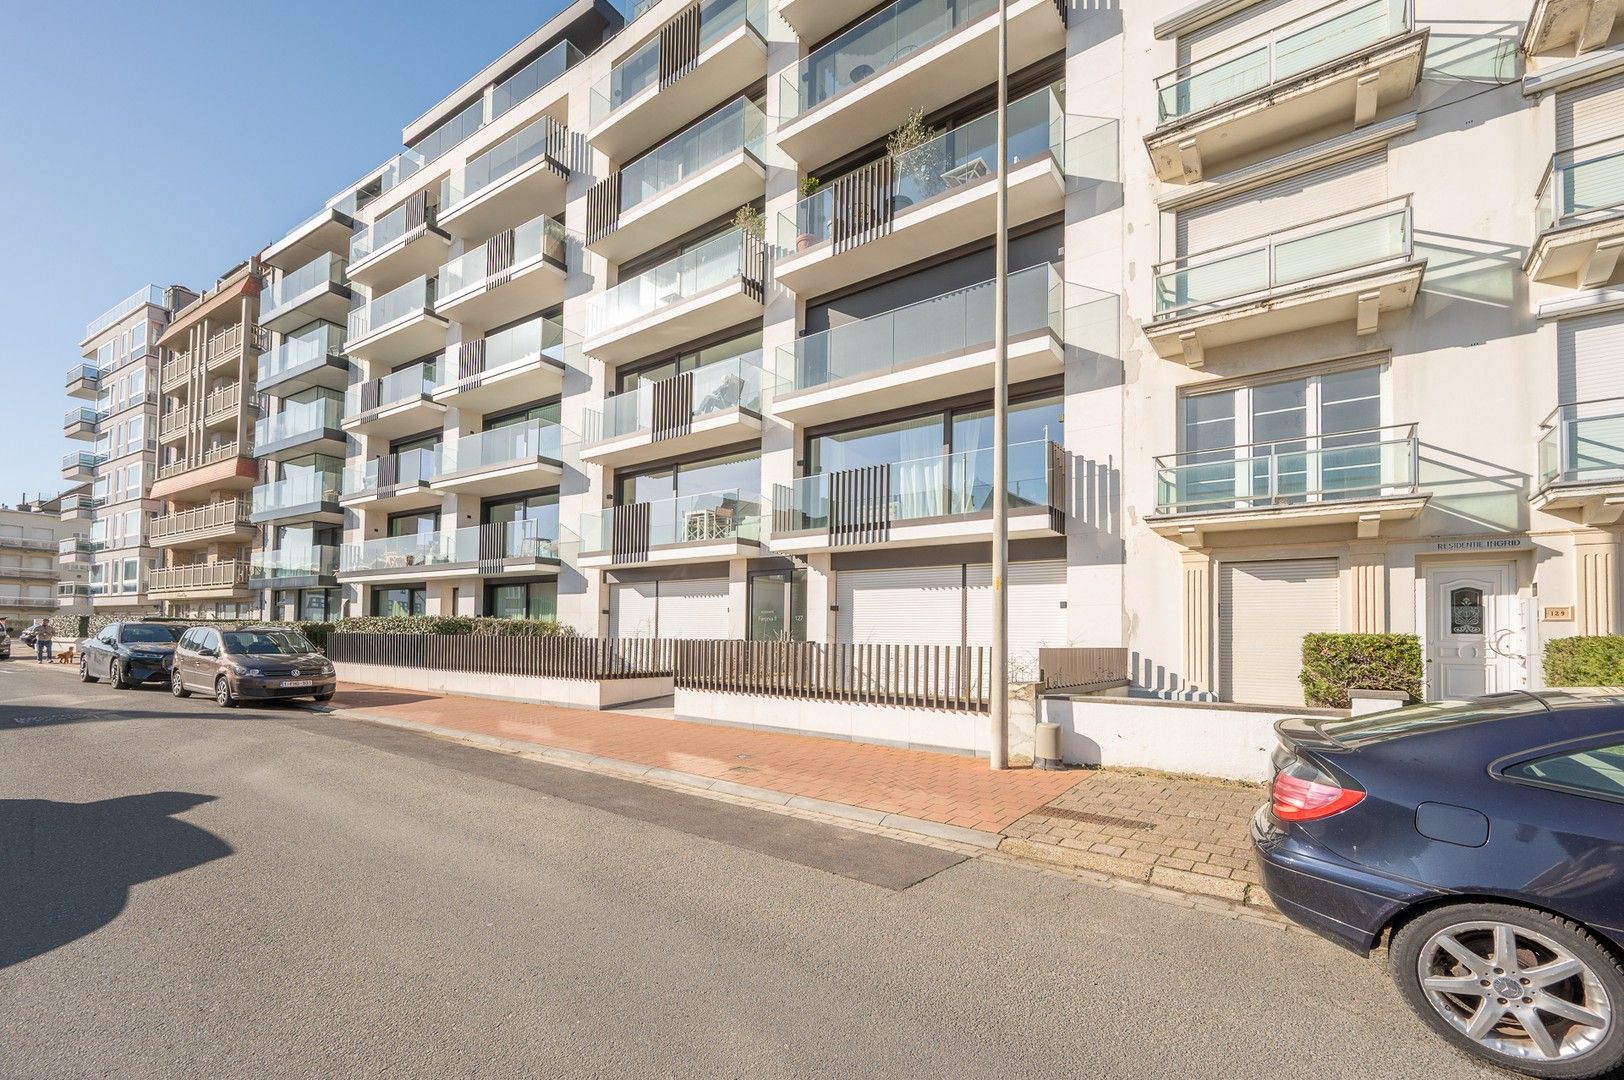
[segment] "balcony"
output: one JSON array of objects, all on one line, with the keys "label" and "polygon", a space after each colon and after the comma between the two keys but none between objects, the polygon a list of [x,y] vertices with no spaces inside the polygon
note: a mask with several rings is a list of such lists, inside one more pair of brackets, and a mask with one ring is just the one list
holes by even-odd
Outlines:
[{"label": "balcony", "polygon": [[257,354],[269,349],[269,335],[262,326],[251,326],[245,339],[243,324],[238,324],[227,328],[209,338],[204,346],[204,358],[207,371],[222,369],[243,358],[245,342]]},{"label": "balcony", "polygon": [[72,365],[67,371],[65,381],[67,396],[92,401],[98,397],[100,389],[100,373],[96,364],[80,363]]},{"label": "balcony", "polygon": [[293,521],[338,524],[343,522],[343,514],[339,505],[342,489],[342,475],[338,472],[305,471],[285,479],[257,486],[252,491],[250,520],[256,524]]},{"label": "balcony", "polygon": [[1429,31],[1416,31],[1409,0],[1336,0],[1262,34],[1160,77],[1156,82],[1159,126],[1144,139],[1158,177],[1169,183],[1194,183],[1222,164],[1263,156],[1272,147],[1344,124],[1353,129],[1371,123],[1382,109],[1411,98],[1419,82]]},{"label": "balcony", "polygon": [[428,205],[426,193],[420,193],[372,223],[356,230],[350,242],[347,273],[350,280],[375,291],[388,290],[400,284],[429,274],[444,263],[451,244],[450,236],[436,224],[435,208]]},{"label": "balcony", "polygon": [[260,256],[261,262],[285,273],[307,265],[324,254],[343,255],[348,251],[350,240],[355,230],[354,215],[358,206],[357,196],[352,195],[325,206],[289,231],[283,238],[264,250]]},{"label": "balcony", "polygon": [[0,613],[14,613],[36,614],[42,616],[53,614],[58,602],[52,595],[36,596],[0,591]]},{"label": "balcony", "polygon": [[159,441],[166,443],[182,439],[190,427],[191,411],[187,406],[181,405],[161,414],[157,421],[157,433]]},{"label": "balcony", "polygon": [[607,397],[602,411],[587,411],[587,441],[580,454],[584,461],[623,467],[674,455],[694,455],[761,436],[762,415],[779,388],[776,380],[762,370],[760,352],[711,364],[655,382],[644,382],[633,390]]},{"label": "balcony", "polygon": [[[204,401],[203,419],[205,426],[214,426],[222,424],[233,427],[241,402],[241,387],[237,382],[219,386],[209,392]],[[249,410],[257,410],[257,404],[250,403]]]},{"label": "balcony", "polygon": [[581,370],[580,341],[556,320],[537,318],[448,350],[440,365],[439,384],[434,391],[434,402],[485,414],[516,402],[539,401],[562,395],[567,369]]},{"label": "balcony", "polygon": [[70,536],[61,540],[58,545],[58,560],[60,565],[87,566],[95,561],[95,556],[105,549],[104,544],[84,536]]},{"label": "balcony", "polygon": [[97,427],[102,415],[93,407],[80,407],[66,411],[64,422],[64,433],[67,438],[94,441],[97,436]]},{"label": "balcony", "polygon": [[351,311],[348,318],[346,352],[352,358],[387,369],[409,360],[444,350],[449,323],[436,313],[436,279],[419,277]]},{"label": "balcony", "polygon": [[[997,118],[990,113],[952,130],[898,158],[884,158],[825,184],[778,219],[778,244],[783,251],[774,268],[774,279],[804,299],[861,282],[888,271],[992,237],[997,165]],[[1062,211],[1065,204],[1065,114],[1056,93],[1046,88],[1012,103],[1009,112],[1009,213],[1012,228]]]},{"label": "balcony", "polygon": [[1535,0],[1522,40],[1522,46],[1529,56],[1552,55],[1583,55],[1604,46],[1612,37],[1620,6],[1619,0]]},{"label": "balcony", "polygon": [[613,160],[624,160],[765,77],[767,70],[767,5],[765,0],[699,0],[694,15],[684,14],[666,27],[620,61],[591,91],[589,143]]},{"label": "balcony", "polygon": [[550,117],[544,115],[455,170],[442,182],[438,226],[453,236],[469,239],[488,237],[511,222],[542,209],[561,215],[570,173],[570,133]]},{"label": "balcony", "polygon": [[1611,527],[1624,518],[1624,399],[1604,399],[1561,405],[1542,422],[1538,448],[1539,470],[1533,504],[1537,510],[1573,516],[1589,527]]},{"label": "balcony", "polygon": [[1157,457],[1157,504],[1155,514],[1145,517],[1147,526],[1187,547],[1201,547],[1212,534],[1334,525],[1352,526],[1357,539],[1380,537],[1383,523],[1417,518],[1428,499],[1418,488],[1419,444],[1414,424]]},{"label": "balcony", "polygon": [[52,538],[45,538],[25,537],[17,535],[0,535],[0,548],[48,552],[59,547],[59,541]]},{"label": "balcony", "polygon": [[[793,555],[823,551],[934,545],[991,540],[994,460],[989,448],[892,463],[886,463],[806,476],[774,489],[773,551]],[[1032,441],[1008,447],[1008,522],[1011,539],[1065,535],[1067,468],[1065,452],[1051,441]]]},{"label": "balcony", "polygon": [[1563,282],[1581,288],[1597,288],[1614,280],[1624,242],[1624,137],[1616,137],[1555,153],[1546,171],[1537,196],[1536,235],[1524,267],[1529,276],[1538,282]]},{"label": "balcony", "polygon": [[56,604],[61,608],[84,607],[89,604],[91,597],[95,594],[91,585],[83,582],[61,582],[56,585]]},{"label": "balcony", "polygon": [[[773,415],[802,427],[970,394],[990,392],[994,386],[994,282],[988,281],[803,338],[779,350],[777,370],[783,385],[773,403]],[[1013,385],[1064,372],[1065,285],[1056,266],[1045,264],[1010,274],[1008,298],[1008,382]]]},{"label": "balcony", "polygon": [[346,393],[342,426],[345,431],[389,439],[410,435],[441,426],[447,408],[431,399],[438,385],[435,362],[429,361],[408,366],[383,377],[350,387]]},{"label": "balcony", "polygon": [[1207,349],[1333,324],[1352,324],[1359,336],[1376,332],[1380,314],[1410,309],[1418,293],[1426,260],[1415,255],[1411,207],[1408,196],[1170,261],[1157,267],[1154,282],[1156,313],[1144,331],[1160,356],[1202,368]]},{"label": "balcony", "polygon": [[185,388],[192,374],[191,353],[182,353],[161,363],[159,380],[161,389],[165,392],[174,392]]},{"label": "balcony", "polygon": [[587,354],[611,365],[652,354],[761,317],[764,298],[766,260],[762,243],[736,228],[587,300],[587,334],[582,346]]},{"label": "balcony", "polygon": [[589,195],[586,246],[616,264],[670,242],[763,195],[766,173],[759,156],[767,125],[762,111],[742,97],[645,154],[593,188]]},{"label": "balcony", "polygon": [[157,479],[148,497],[157,500],[195,501],[207,499],[222,491],[246,491],[256,483],[259,471],[259,462],[245,455],[236,439],[221,439],[198,453],[174,457],[160,464],[157,471]]},{"label": "balcony", "polygon": [[260,419],[255,428],[255,457],[281,459],[291,455],[318,453],[342,458],[346,451],[346,440],[341,428],[344,412],[344,402],[335,395],[319,397],[308,401],[282,400],[280,412]]},{"label": "balcony", "polygon": [[250,567],[245,561],[200,562],[192,565],[168,567],[152,571],[149,580],[149,592],[156,597],[194,599],[229,599],[247,591]]},{"label": "balcony", "polygon": [[573,449],[574,438],[556,423],[534,420],[477,433],[460,435],[456,443],[443,448],[441,471],[432,484],[435,491],[482,496],[557,486],[561,480],[566,452]]},{"label": "balcony", "polygon": [[501,233],[447,263],[439,271],[437,313],[476,329],[503,325],[531,313],[560,305],[564,300],[571,236],[559,222],[543,215]]},{"label": "balcony", "polygon": [[157,286],[148,284],[106,311],[88,324],[83,342],[88,342],[141,307],[148,305],[162,308],[165,303],[165,290]]},{"label": "balcony", "polygon": [[376,539],[343,547],[339,572],[346,581],[364,581],[371,584],[455,577],[495,577],[518,573],[526,575],[556,573],[579,547],[579,540],[555,522],[530,520],[463,528],[451,533]]},{"label": "balcony", "polygon": [[344,355],[345,332],[342,326],[323,322],[292,337],[285,337],[277,348],[261,357],[258,365],[256,387],[259,392],[288,396],[305,389],[320,388],[343,391],[348,383],[349,362]]},{"label": "balcony", "polygon": [[61,501],[61,518],[66,521],[89,522],[94,517],[94,512],[105,505],[105,499],[97,496],[74,494],[64,496]]},{"label": "balcony", "polygon": [[681,565],[750,557],[762,554],[764,504],[759,494],[733,489],[670,499],[609,507],[600,513],[582,515],[580,567],[587,568]]},{"label": "balcony", "polygon": [[331,253],[324,253],[307,264],[278,278],[262,299],[260,323],[273,332],[286,333],[314,321],[339,322],[345,319],[351,307],[351,291],[346,283],[344,257]]},{"label": "balcony", "polygon": [[819,42],[835,31],[848,24],[872,8],[872,0],[779,0],[779,12],[802,43]]},{"label": "balcony", "polygon": [[107,460],[106,455],[88,450],[84,451],[71,452],[62,458],[62,473],[64,480],[75,483],[89,482],[94,479],[96,469]]},{"label": "balcony", "polygon": [[[889,134],[898,118],[924,103],[951,103],[995,82],[998,4],[992,0],[899,0],[814,51],[781,79],[782,114],[777,144],[797,162],[815,167]],[[1065,48],[1065,6],[1053,0],[1008,0],[1009,70],[1018,71]]]},{"label": "balcony", "polygon": [[250,588],[307,588],[330,587],[336,585],[341,549],[334,546],[306,546],[271,551],[257,550],[250,560],[247,583]]},{"label": "balcony", "polygon": [[429,486],[441,470],[441,452],[437,450],[415,450],[380,457],[346,466],[342,479],[340,504],[346,507],[367,505],[384,508],[391,512],[402,512],[441,506],[442,495]]},{"label": "balcony", "polygon": [[217,543],[246,542],[252,540],[258,533],[250,518],[250,503],[236,498],[211,503],[158,517],[152,521],[151,538],[153,546],[171,548],[196,546]]}]

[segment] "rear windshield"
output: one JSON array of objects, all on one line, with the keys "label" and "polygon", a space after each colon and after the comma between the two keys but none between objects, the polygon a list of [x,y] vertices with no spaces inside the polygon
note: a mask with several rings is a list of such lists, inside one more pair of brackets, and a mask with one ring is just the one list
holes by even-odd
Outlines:
[{"label": "rear windshield", "polygon": [[150,643],[173,644],[176,639],[176,630],[168,626],[144,624],[132,624],[121,627],[119,634],[120,641],[127,643]]},{"label": "rear windshield", "polygon": [[1430,732],[1487,721],[1546,712],[1547,708],[1539,699],[1525,694],[1514,693],[1485,696],[1471,701],[1422,704],[1361,717],[1320,721],[1314,725],[1321,734],[1344,746],[1357,746],[1389,739]]},{"label": "rear windshield", "polygon": [[229,653],[242,655],[294,654],[315,652],[307,639],[297,631],[285,630],[267,631],[240,631],[228,632],[223,635],[225,650]]}]

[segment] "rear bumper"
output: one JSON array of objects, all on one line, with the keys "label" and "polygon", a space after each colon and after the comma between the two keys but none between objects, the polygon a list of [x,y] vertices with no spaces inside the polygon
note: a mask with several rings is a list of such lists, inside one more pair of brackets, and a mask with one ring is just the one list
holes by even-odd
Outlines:
[{"label": "rear bumper", "polygon": [[1252,837],[1262,885],[1281,913],[1310,930],[1361,955],[1368,955],[1377,943],[1382,929],[1400,912],[1417,903],[1446,894],[1382,875],[1348,862],[1275,826],[1266,807],[1261,807],[1252,820]]}]

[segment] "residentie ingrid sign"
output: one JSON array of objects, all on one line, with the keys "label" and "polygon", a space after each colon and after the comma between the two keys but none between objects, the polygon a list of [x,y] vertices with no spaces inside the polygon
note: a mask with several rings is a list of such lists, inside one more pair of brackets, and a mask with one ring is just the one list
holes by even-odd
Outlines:
[{"label": "residentie ingrid sign", "polygon": [[1438,552],[1462,552],[1519,550],[1531,547],[1533,542],[1526,536],[1504,536],[1480,538],[1443,540],[1435,542],[1432,549]]}]

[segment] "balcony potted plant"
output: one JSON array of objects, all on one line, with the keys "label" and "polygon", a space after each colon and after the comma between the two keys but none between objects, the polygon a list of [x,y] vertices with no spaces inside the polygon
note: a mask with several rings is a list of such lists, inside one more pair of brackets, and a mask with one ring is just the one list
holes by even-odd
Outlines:
[{"label": "balcony potted plant", "polygon": [[[909,180],[921,191],[927,190],[932,183],[940,180],[945,164],[940,139],[944,131],[925,123],[923,106],[908,113],[900,126],[887,137],[886,145],[898,181]],[[914,200],[909,196],[898,193],[893,195],[892,212],[897,212],[912,204]]]},{"label": "balcony potted plant", "polygon": [[[815,195],[821,187],[821,179],[814,176],[806,176],[799,182],[799,191],[803,201]],[[813,232],[801,232],[796,239],[796,251],[805,251],[820,241],[818,235]],[[808,215],[797,206],[798,223],[803,229],[808,227]]]}]

